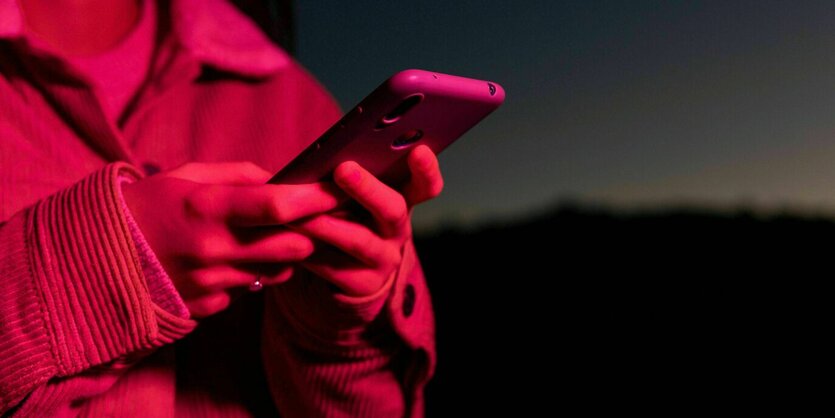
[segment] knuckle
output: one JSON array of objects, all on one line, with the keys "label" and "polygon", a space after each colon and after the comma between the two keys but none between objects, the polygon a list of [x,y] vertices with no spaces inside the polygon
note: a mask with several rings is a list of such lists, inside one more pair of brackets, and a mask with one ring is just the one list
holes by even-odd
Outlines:
[{"label": "knuckle", "polygon": [[298,259],[303,259],[309,257],[314,252],[313,243],[309,239],[305,239],[298,237],[290,240],[288,244],[289,250],[294,257]]},{"label": "knuckle", "polygon": [[289,222],[287,206],[284,199],[277,198],[273,198],[266,201],[264,205],[264,214],[265,218],[278,224],[283,224]]},{"label": "knuckle", "polygon": [[385,255],[385,260],[387,265],[395,267],[400,265],[402,260],[402,256],[399,250],[393,246],[388,246]]},{"label": "knuckle", "polygon": [[208,235],[200,235],[195,241],[193,245],[193,252],[196,259],[206,262],[210,262],[215,261],[221,258],[225,251],[224,245],[219,238]]},{"label": "knuckle", "polygon": [[255,163],[251,161],[244,161],[240,162],[240,164],[242,172],[247,172],[251,173],[260,172],[261,170],[259,166]]},{"label": "knuckle", "polygon": [[171,169],[171,173],[176,173],[176,174],[189,177],[201,173],[205,168],[205,163],[195,162],[186,162],[172,170]]},{"label": "knuckle", "polygon": [[187,193],[183,198],[183,208],[187,217],[194,219],[204,219],[208,217],[209,209],[208,211],[207,197],[203,187]]},{"label": "knuckle", "polygon": [[408,211],[406,201],[402,196],[399,196],[390,200],[388,209],[382,213],[383,221],[393,225],[401,225],[406,220]]},{"label": "knuckle", "polygon": [[389,263],[391,255],[390,247],[387,243],[374,240],[367,240],[367,243],[363,243],[358,247],[365,247],[368,255],[375,265],[381,266]]},{"label": "knuckle", "polygon": [[177,167],[176,170],[181,171],[188,172],[193,171],[197,168],[199,163],[193,162],[187,162]]},{"label": "knuckle", "polygon": [[384,272],[374,272],[362,276],[358,282],[354,284],[354,292],[361,296],[365,296],[373,294],[380,289],[383,283],[383,279],[382,278],[388,275]]},{"label": "knuckle", "polygon": [[[366,240],[358,239],[353,239],[345,243],[346,251],[351,254],[362,254],[371,244],[366,243]],[[372,246],[370,251],[374,256],[378,251],[376,248]]]},{"label": "knuckle", "polygon": [[212,288],[213,281],[211,276],[204,272],[205,273],[200,273],[192,275],[191,279],[191,283],[194,288],[200,290],[204,290]]},{"label": "knuckle", "polygon": [[258,165],[251,161],[245,161],[240,163],[240,172],[243,180],[248,181],[253,181],[253,182],[262,180],[266,172]]}]

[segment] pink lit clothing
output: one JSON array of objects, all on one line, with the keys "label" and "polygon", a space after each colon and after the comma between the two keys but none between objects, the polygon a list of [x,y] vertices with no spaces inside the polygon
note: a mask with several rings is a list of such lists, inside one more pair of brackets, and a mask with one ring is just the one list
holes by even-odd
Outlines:
[{"label": "pink lit clothing", "polygon": [[375,295],[357,299],[333,292],[320,281],[300,273],[285,284],[246,295],[222,313],[198,321],[192,318],[121,199],[121,184],[192,161],[214,162],[250,160],[273,172],[292,158],[340,116],[339,108],[325,90],[294,60],[270,43],[250,20],[223,0],[163,0],[143,3],[136,28],[109,52],[94,57],[60,57],[25,29],[16,0],[0,0],[0,294],[0,414],[15,416],[245,417],[250,416],[422,416],[423,388],[435,369],[434,322],[428,291],[413,246],[408,244],[399,274]]},{"label": "pink lit clothing", "polygon": [[105,53],[92,56],[76,57],[66,57],[71,64],[87,76],[98,95],[108,117],[115,121],[121,116],[130,101],[139,89],[148,72],[155,46],[154,40],[156,24],[156,5],[154,1],[143,0],[139,12],[138,22],[130,33],[113,48]]}]

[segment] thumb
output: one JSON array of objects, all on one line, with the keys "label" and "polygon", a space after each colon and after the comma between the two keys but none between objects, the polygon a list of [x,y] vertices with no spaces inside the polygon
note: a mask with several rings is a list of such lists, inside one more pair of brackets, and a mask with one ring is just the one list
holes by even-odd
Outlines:
[{"label": "thumb", "polygon": [[163,174],[166,176],[204,184],[243,185],[264,184],[271,178],[273,174],[265,170],[253,162],[247,161],[239,162],[222,162],[214,163],[192,162],[184,164]]}]

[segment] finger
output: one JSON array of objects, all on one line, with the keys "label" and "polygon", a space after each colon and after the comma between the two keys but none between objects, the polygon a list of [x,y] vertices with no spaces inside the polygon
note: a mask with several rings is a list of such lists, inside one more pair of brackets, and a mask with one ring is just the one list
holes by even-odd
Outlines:
[{"label": "finger", "polygon": [[258,240],[242,245],[234,245],[227,259],[222,261],[232,261],[238,263],[290,263],[302,261],[310,256],[314,250],[314,244],[310,237],[300,233],[285,229],[273,233]]},{"label": "finger", "polygon": [[164,174],[168,176],[205,184],[224,184],[229,185],[262,184],[269,180],[271,173],[252,162],[247,161],[227,162],[212,163],[192,162],[184,164]]},{"label": "finger", "polygon": [[404,234],[403,228],[408,224],[408,212],[405,199],[401,194],[382,182],[355,162],[350,161],[341,164],[334,170],[334,180],[346,193],[371,213],[377,221],[383,235],[388,237]]},{"label": "finger", "polygon": [[323,213],[334,209],[348,197],[332,183],[319,183],[303,185],[266,185],[254,187],[232,200],[227,218],[230,224],[242,226],[284,224],[316,214]]},{"label": "finger", "polygon": [[214,292],[216,293],[211,293],[197,299],[186,301],[186,306],[190,313],[190,318],[204,318],[219,312],[227,308],[232,301],[232,295],[225,292]]},{"label": "finger", "polygon": [[299,264],[304,268],[337,287],[343,292],[351,296],[363,296],[370,295],[378,291],[384,283],[383,277],[376,270],[367,268],[339,250],[327,248],[322,248],[311,258]]},{"label": "finger", "polygon": [[404,188],[404,195],[409,206],[411,207],[436,197],[441,193],[444,185],[443,178],[440,169],[439,163],[436,156],[428,146],[421,145],[414,148],[407,157],[407,162],[409,166],[411,174],[410,180]]},{"label": "finger", "polygon": [[215,266],[198,270],[194,274],[194,284],[196,293],[211,293],[238,287],[243,288],[248,288],[255,280],[259,280],[265,286],[269,286],[283,283],[290,279],[294,272],[294,267],[289,265],[277,264],[266,267],[262,267],[257,270],[253,267],[238,267],[230,265]]},{"label": "finger", "polygon": [[266,184],[254,186],[227,186],[203,187],[191,194],[187,200],[187,210],[202,216],[225,221],[228,225],[242,226],[280,225],[302,218],[334,209],[348,197],[339,188],[330,183],[315,183],[303,185],[278,185]]},{"label": "finger", "polygon": [[[397,246],[383,239],[364,225],[331,216],[326,214],[317,216],[292,224],[292,228],[316,240],[333,246],[366,265],[374,268],[390,266],[399,264],[400,258],[400,253]],[[318,244],[314,256],[321,248]]]},{"label": "finger", "polygon": [[227,231],[217,234],[207,234],[194,242],[192,246],[192,255],[187,258],[197,266],[213,266],[234,263],[288,263],[301,261],[309,256],[314,250],[313,242],[308,236],[286,229],[276,230],[272,235],[267,235],[256,241],[241,243],[240,239]]}]

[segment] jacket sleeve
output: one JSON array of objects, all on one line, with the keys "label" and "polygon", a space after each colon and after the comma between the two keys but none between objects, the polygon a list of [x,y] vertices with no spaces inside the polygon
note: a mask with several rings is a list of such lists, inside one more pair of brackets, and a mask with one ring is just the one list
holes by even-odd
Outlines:
[{"label": "jacket sleeve", "polygon": [[193,330],[197,322],[156,303],[163,299],[153,298],[143,273],[144,266],[121,200],[120,178],[137,179],[142,175],[129,164],[119,162],[108,165],[68,188],[41,200],[0,223],[0,373],[0,414],[55,416],[70,415],[81,401],[106,391],[125,369],[160,346],[176,341]]},{"label": "jacket sleeve", "polygon": [[300,274],[284,284],[267,288],[262,335],[262,356],[271,393],[283,417],[331,416],[336,417],[423,416],[423,388],[433,373],[435,365],[434,316],[423,273],[411,242],[405,247],[402,266],[378,293],[364,298],[352,298],[333,291],[323,280],[308,274]]}]

